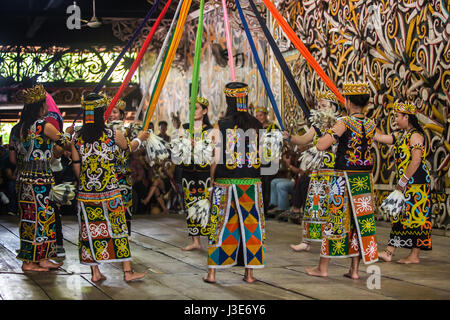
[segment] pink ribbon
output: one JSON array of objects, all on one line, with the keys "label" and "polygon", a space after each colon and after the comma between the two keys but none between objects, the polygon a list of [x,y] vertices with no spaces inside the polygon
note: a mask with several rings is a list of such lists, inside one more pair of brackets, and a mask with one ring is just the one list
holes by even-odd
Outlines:
[{"label": "pink ribbon", "polygon": [[224,17],[226,34],[227,47],[229,64],[230,68],[230,73],[231,79],[232,81],[236,81],[235,71],[234,58],[233,60],[232,46],[231,35],[228,16],[227,8],[226,4],[226,0],[222,0],[222,4],[224,13]]}]

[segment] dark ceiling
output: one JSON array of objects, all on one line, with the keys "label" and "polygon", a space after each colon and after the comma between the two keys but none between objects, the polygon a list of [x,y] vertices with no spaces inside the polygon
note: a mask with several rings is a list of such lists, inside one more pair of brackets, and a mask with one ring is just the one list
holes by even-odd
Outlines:
[{"label": "dark ceiling", "polygon": [[[68,7],[73,5],[74,0],[1,0],[0,5],[0,45],[45,46],[60,46],[76,48],[84,48],[92,46],[110,46],[123,45],[124,43],[114,36],[112,31],[111,20],[119,18],[124,20],[143,19],[156,0],[95,0],[96,17],[104,23],[96,29],[84,26],[79,30],[69,30],[65,24],[70,14],[66,12]],[[75,0],[81,11],[81,19],[90,20],[93,15],[93,0]],[[179,0],[173,0],[171,7],[164,18],[172,19]],[[151,18],[155,20],[168,0],[160,0],[158,8]],[[190,11],[196,10],[198,5],[194,0]]]}]

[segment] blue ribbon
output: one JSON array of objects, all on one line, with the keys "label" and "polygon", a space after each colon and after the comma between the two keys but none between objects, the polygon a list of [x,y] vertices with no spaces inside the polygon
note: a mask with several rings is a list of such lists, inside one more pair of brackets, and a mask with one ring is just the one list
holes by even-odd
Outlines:
[{"label": "blue ribbon", "polygon": [[[303,97],[285,60],[279,48],[261,16],[259,13],[253,0],[249,0],[250,5],[270,45],[274,54],[291,89],[296,99],[308,120],[310,116],[310,111]],[[314,127],[314,128],[319,136],[323,136],[318,128]]]},{"label": "blue ribbon", "polygon": [[239,0],[235,0],[238,11],[246,34],[252,51],[254,57],[261,77],[263,81],[265,88],[280,126],[281,130],[285,131],[283,124],[277,105],[270,86],[263,67],[258,55],[256,48],[247,23],[239,2]]}]

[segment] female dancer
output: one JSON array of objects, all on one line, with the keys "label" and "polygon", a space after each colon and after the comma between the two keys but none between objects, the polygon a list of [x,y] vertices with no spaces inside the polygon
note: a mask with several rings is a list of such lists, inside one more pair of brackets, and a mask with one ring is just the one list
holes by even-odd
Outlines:
[{"label": "female dancer", "polygon": [[404,212],[396,217],[392,217],[392,229],[390,235],[389,243],[385,251],[378,255],[386,262],[391,262],[396,248],[406,248],[411,249],[410,253],[407,258],[398,260],[397,263],[410,264],[420,262],[419,255],[421,250],[432,250],[431,235],[432,226],[431,221],[431,214],[429,194],[430,192],[430,175],[425,161],[424,142],[424,132],[418,122],[415,105],[410,103],[395,103],[394,108],[396,116],[396,121],[398,128],[402,130],[403,134],[398,139],[394,134],[388,135],[376,133],[375,140],[382,143],[394,145],[394,152],[396,167],[396,176],[397,184],[396,189],[404,193],[406,200],[406,206]]},{"label": "female dancer", "polygon": [[104,115],[104,108],[106,104],[106,97],[93,93],[82,98],[81,104],[85,111],[83,127],[75,133],[72,143],[72,155],[74,172],[79,179],[79,183],[77,199],[78,203],[78,216],[80,229],[79,246],[79,255],[81,263],[91,265],[92,281],[96,282],[107,278],[100,272],[99,264],[107,262],[123,262],[124,280],[129,281],[143,278],[146,273],[138,273],[133,271],[131,267],[131,252],[129,242],[124,208],[115,170],[115,158],[117,146],[123,150],[130,148],[134,149],[140,145],[142,141],[148,138],[148,133],[142,132],[129,144],[121,132],[110,129],[105,126]]},{"label": "female dancer", "polygon": [[[303,221],[303,231],[302,242],[296,245],[291,244],[290,246],[293,250],[298,252],[303,251],[310,251],[310,243],[316,241],[321,242],[323,230],[326,224],[328,216],[328,196],[330,184],[334,166],[334,160],[335,156],[330,147],[325,153],[323,160],[318,169],[312,171],[307,193]],[[334,115],[333,104],[337,104],[338,100],[331,91],[318,91],[315,96],[319,102],[318,109],[322,111],[327,111]],[[313,142],[317,143],[318,138],[312,126],[303,136],[294,136],[290,137],[290,141],[295,144],[302,146]],[[286,131],[283,138],[289,138]],[[335,120],[333,118],[331,125],[334,125]]]},{"label": "female dancer", "polygon": [[[228,107],[225,117],[219,120],[218,125],[223,141],[218,137],[213,140],[217,142],[222,142],[222,148],[215,147],[214,162],[211,167],[211,179],[214,183],[212,197],[210,221],[211,225],[211,231],[209,235],[208,260],[208,273],[204,281],[210,283],[215,283],[216,269],[230,267],[237,264],[240,246],[242,249],[245,271],[243,280],[249,283],[256,281],[253,275],[253,268],[263,268],[265,263],[265,230],[260,173],[259,141],[258,136],[262,126],[258,120],[247,112],[248,84],[237,82],[231,82],[226,85],[224,91]],[[219,158],[224,160],[219,162]]]},{"label": "female dancer", "polygon": [[308,275],[326,277],[328,273],[328,266],[330,258],[340,258],[351,257],[352,261],[349,273],[343,275],[352,279],[359,279],[358,270],[361,256],[365,264],[376,262],[378,258],[374,210],[373,180],[371,171],[373,166],[373,161],[370,149],[376,127],[375,122],[363,114],[363,109],[368,103],[370,96],[369,86],[365,83],[345,83],[344,87],[345,105],[349,115],[338,120],[332,129],[327,130],[327,134],[319,139],[316,146],[318,150],[327,150],[333,143],[337,143],[333,176],[331,180],[328,202],[329,215],[322,234],[322,242],[319,266],[315,268],[306,268]]},{"label": "female dancer", "polygon": [[[182,183],[184,194],[185,208],[188,212],[190,207],[200,200],[205,199],[209,199],[209,189],[211,184],[210,175],[210,164],[206,162],[204,163],[200,163],[184,164],[182,167]],[[202,140],[206,138],[208,131],[213,128],[210,123],[208,115],[208,111],[209,101],[205,98],[201,97],[197,97],[196,107],[194,117],[194,145],[197,143],[202,143]],[[210,228],[209,224],[203,228],[199,221],[195,221],[193,217],[187,220],[188,233],[192,238],[192,243],[181,250],[185,251],[189,251],[202,248],[200,241],[200,236],[209,236]],[[188,130],[189,128],[189,123],[183,124],[183,129]]]},{"label": "female dancer", "polygon": [[48,113],[48,106],[46,102],[46,92],[42,85],[38,85],[24,91],[25,104],[24,109],[27,113],[19,128],[20,140],[20,146],[18,155],[21,155],[20,164],[21,170],[18,177],[19,187],[19,207],[21,218],[19,229],[20,241],[20,247],[17,258],[23,261],[22,270],[27,271],[46,271],[59,268],[63,263],[55,264],[48,259],[56,257],[55,203],[50,198],[50,193],[54,180],[50,165],[53,143],[63,146],[70,144],[67,136],[63,135],[51,124],[42,119]]}]

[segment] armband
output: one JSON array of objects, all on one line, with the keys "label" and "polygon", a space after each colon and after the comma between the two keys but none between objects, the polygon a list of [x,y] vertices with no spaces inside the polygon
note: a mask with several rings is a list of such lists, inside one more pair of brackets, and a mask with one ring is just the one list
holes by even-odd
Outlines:
[{"label": "armband", "polygon": [[133,141],[137,141],[138,143],[138,147],[135,149],[139,149],[141,147],[142,141],[138,138],[137,137],[132,140]]},{"label": "armband", "polygon": [[330,134],[335,141],[338,141],[339,140],[339,136],[331,129],[329,129],[325,132],[329,134]]}]

